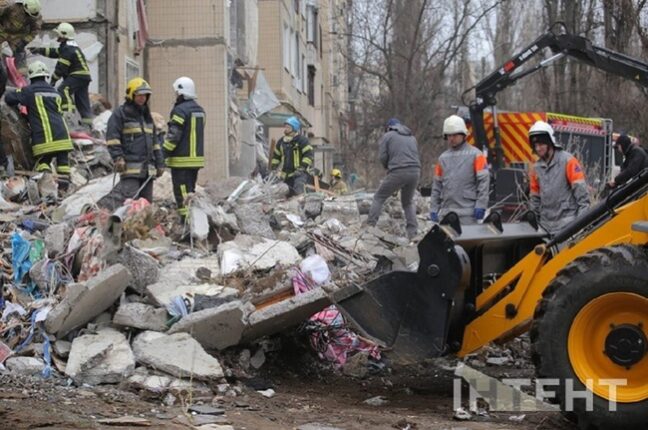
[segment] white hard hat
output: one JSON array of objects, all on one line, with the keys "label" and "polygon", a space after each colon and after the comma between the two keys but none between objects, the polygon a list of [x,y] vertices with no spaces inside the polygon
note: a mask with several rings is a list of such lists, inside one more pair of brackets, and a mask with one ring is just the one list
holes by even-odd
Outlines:
[{"label": "white hard hat", "polygon": [[463,119],[457,115],[452,115],[445,119],[443,126],[443,135],[461,134],[468,135],[468,131],[465,123]]},{"label": "white hard hat", "polygon": [[529,136],[529,140],[531,140],[531,137],[541,135],[548,135],[554,147],[558,149],[562,149],[562,147],[556,140],[554,131],[550,124],[546,122],[542,121],[536,121],[531,127],[528,134]]},{"label": "white hard hat", "polygon": [[173,88],[178,95],[182,95],[186,98],[191,99],[197,98],[194,81],[191,78],[183,76],[175,80],[173,84]]},{"label": "white hard hat", "polygon": [[63,38],[69,40],[74,40],[75,36],[75,30],[74,28],[71,24],[64,22],[58,25],[54,30],[54,32],[59,36],[57,37]]},{"label": "white hard hat", "polygon": [[28,78],[31,79],[38,77],[49,77],[49,71],[46,65],[41,61],[34,61],[28,65]]}]

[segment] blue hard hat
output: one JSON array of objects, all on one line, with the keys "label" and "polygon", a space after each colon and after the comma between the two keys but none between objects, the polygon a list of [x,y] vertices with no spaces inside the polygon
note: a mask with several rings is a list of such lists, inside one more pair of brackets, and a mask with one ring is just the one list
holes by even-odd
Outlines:
[{"label": "blue hard hat", "polygon": [[396,126],[402,123],[396,118],[391,118],[387,121],[386,125],[387,127],[391,127]]},{"label": "blue hard hat", "polygon": [[295,132],[299,131],[301,127],[301,124],[298,118],[294,116],[290,116],[292,117],[287,118],[284,123],[290,125]]}]

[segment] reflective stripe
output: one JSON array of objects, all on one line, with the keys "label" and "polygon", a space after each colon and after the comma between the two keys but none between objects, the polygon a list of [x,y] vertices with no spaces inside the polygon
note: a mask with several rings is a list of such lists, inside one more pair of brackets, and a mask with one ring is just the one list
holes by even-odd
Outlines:
[{"label": "reflective stripe", "polygon": [[196,168],[204,167],[204,157],[170,157],[166,159],[166,163],[168,167],[183,168],[195,167]]},{"label": "reflective stripe", "polygon": [[309,165],[311,165],[313,161],[313,160],[307,157],[305,157],[302,159],[302,163]]},{"label": "reflective stripe", "polygon": [[153,150],[161,150],[161,146],[158,144],[154,144],[153,146]]},{"label": "reflective stripe", "polygon": [[301,163],[300,162],[300,152],[299,148],[294,148],[293,151],[293,166],[295,170],[299,168]]},{"label": "reflective stripe", "polygon": [[[40,119],[42,124],[46,142],[44,143],[48,143],[53,141],[53,139],[49,117],[46,110],[44,105],[43,96],[39,94],[35,95],[35,100]],[[38,145],[34,145],[34,152],[36,152],[35,149]]]},{"label": "reflective stripe", "polygon": [[302,152],[310,151],[314,149],[313,148],[311,145],[307,145],[303,147]]},{"label": "reflective stripe", "polygon": [[106,143],[107,146],[119,145],[121,143],[119,139],[109,139],[111,140],[107,140]]},{"label": "reflective stripe", "polygon": [[180,187],[181,195],[184,201],[185,198],[186,200],[187,194],[188,196],[186,184],[181,184]]},{"label": "reflective stripe", "polygon": [[59,58],[58,62],[59,62],[64,65],[69,67],[71,64],[71,62],[70,61],[63,58]]},{"label": "reflective stripe", "polygon": [[64,89],[65,101],[62,105],[63,110],[70,112],[71,112],[75,109],[75,105],[69,92],[69,87],[66,86]]},{"label": "reflective stripe", "polygon": [[61,140],[34,145],[32,149],[35,156],[51,153],[53,152],[68,151],[73,149],[73,143],[69,138]]},{"label": "reflective stripe", "polygon": [[190,139],[190,147],[189,158],[195,158],[196,156],[196,148],[197,144],[196,131],[196,119],[193,115],[191,118]]},{"label": "reflective stripe", "polygon": [[174,121],[180,125],[183,125],[185,121],[185,119],[178,115],[174,114],[171,119],[173,121]]},{"label": "reflective stripe", "polygon": [[60,173],[65,174],[70,173],[71,170],[69,165],[57,165],[57,172]]},{"label": "reflective stripe", "polygon": [[47,171],[51,171],[51,167],[46,163],[39,163],[36,168],[36,171],[39,172]]},{"label": "reflective stripe", "polygon": [[178,209],[178,213],[183,216],[187,216],[189,212],[189,209],[186,207],[181,207]]},{"label": "reflective stripe", "polygon": [[435,167],[435,171],[434,173],[436,177],[442,177],[443,175],[443,169],[440,163],[437,163]]},{"label": "reflective stripe", "polygon": [[177,145],[174,143],[168,140],[166,140],[163,145],[163,148],[169,152],[174,151]]},{"label": "reflective stripe", "polygon": [[89,68],[81,51],[78,47],[75,51],[78,60],[80,64],[83,68],[83,71],[80,71],[74,72],[71,74],[88,74],[89,76]]},{"label": "reflective stripe", "polygon": [[84,71],[75,71],[70,73],[70,75],[90,75],[90,72],[88,71],[82,70]]},{"label": "reflective stripe", "polygon": [[[122,131],[123,134],[133,134],[142,133],[142,128],[140,127],[136,127],[138,128],[124,128]],[[144,133],[150,134],[154,133],[152,128],[144,128]]]}]

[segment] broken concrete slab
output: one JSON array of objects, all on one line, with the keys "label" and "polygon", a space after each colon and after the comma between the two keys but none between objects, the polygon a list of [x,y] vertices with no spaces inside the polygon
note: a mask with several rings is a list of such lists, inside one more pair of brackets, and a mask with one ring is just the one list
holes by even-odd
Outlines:
[{"label": "broken concrete slab", "polygon": [[72,218],[81,214],[84,207],[95,205],[97,201],[109,193],[115,184],[119,182],[119,176],[109,175],[88,181],[88,184],[78,190],[66,198],[52,213],[52,219],[57,222]]},{"label": "broken concrete slab", "polygon": [[310,194],[305,196],[304,201],[304,213],[307,218],[315,219],[317,217],[322,213],[324,196],[319,194]]},{"label": "broken concrete slab", "polygon": [[137,362],[180,378],[193,378],[201,380],[216,380],[225,376],[217,359],[206,353],[200,344],[187,333],[175,333],[169,335],[151,331],[147,331],[138,335],[133,342],[133,349]]},{"label": "broken concrete slab", "polygon": [[217,254],[220,260],[221,274],[230,274],[242,269],[261,270],[266,270],[274,267],[279,264],[287,266],[293,265],[301,262],[301,257],[295,247],[288,242],[271,240],[263,238],[240,234],[233,240],[219,244]]},{"label": "broken concrete slab", "polygon": [[205,348],[210,349],[223,349],[231,346],[236,345],[240,342],[242,334],[246,327],[249,314],[254,311],[254,306],[249,303],[243,303],[240,301],[233,301],[214,308],[204,310],[192,313],[184,317],[177,323],[170,328],[169,333],[188,332]]},{"label": "broken concrete slab", "polygon": [[217,202],[226,200],[228,196],[238,188],[243,182],[247,181],[247,178],[232,176],[226,179],[212,180],[208,181],[205,187],[205,192],[210,196],[213,201]]},{"label": "broken concrete slab", "polygon": [[270,216],[265,213],[263,204],[259,203],[251,203],[235,206],[234,213],[236,216],[238,225],[242,233],[253,236],[258,236],[270,239],[275,239],[275,234],[270,225]]},{"label": "broken concrete slab", "polygon": [[132,374],[135,368],[135,357],[125,336],[119,331],[109,328],[99,330],[96,334],[88,334],[77,337],[73,340],[65,372],[70,377],[78,384],[84,384],[95,385],[107,383],[117,383]]},{"label": "broken concrete slab", "polygon": [[166,324],[168,317],[166,309],[162,308],[156,308],[150,305],[139,303],[124,303],[119,307],[112,320],[113,324],[121,326],[147,330],[160,331],[164,331],[168,328]]},{"label": "broken concrete slab", "polygon": [[44,239],[45,247],[50,258],[55,257],[65,252],[68,241],[72,234],[72,227],[66,223],[59,223],[50,226],[46,230]]},{"label": "broken concrete slab", "polygon": [[5,365],[10,372],[17,374],[31,376],[39,375],[42,371],[44,367],[44,362],[38,358],[32,357],[10,357],[5,361]]},{"label": "broken concrete slab", "polygon": [[214,255],[204,258],[186,258],[182,260],[171,263],[161,269],[157,283],[146,286],[146,292],[157,306],[166,306],[173,297],[185,294],[190,291],[202,294],[216,294],[222,291],[213,290],[206,292],[202,287],[197,289],[196,285],[202,285],[199,281],[194,282],[196,270],[203,267],[207,268],[212,272],[212,276],[217,276],[220,274],[219,265],[219,257]]},{"label": "broken concrete slab", "polygon": [[50,312],[45,322],[45,327],[48,333],[54,333],[60,338],[72,330],[82,326],[107,309],[117,300],[130,283],[132,278],[128,270],[122,264],[116,264],[102,271],[96,276],[83,284],[68,284],[66,295]]},{"label": "broken concrete slab", "polygon": [[243,333],[243,342],[249,342],[264,336],[280,332],[286,329],[297,325],[332,303],[326,292],[319,287],[309,291],[260,309],[250,314],[248,321],[249,326]]},{"label": "broken concrete slab", "polygon": [[342,196],[332,200],[324,200],[322,203],[322,210],[320,216],[324,219],[336,218],[344,222],[356,221],[360,219],[360,212],[356,201],[353,196]]},{"label": "broken concrete slab", "polygon": [[153,284],[158,281],[160,274],[160,270],[158,261],[150,255],[127,244],[124,247],[117,257],[116,262],[124,265],[129,271],[133,277],[132,287],[140,293],[144,293],[147,286]]},{"label": "broken concrete slab", "polygon": [[69,355],[71,348],[71,342],[63,340],[58,340],[54,342],[53,346],[53,350],[59,357],[63,358],[67,358]]},{"label": "broken concrete slab", "polygon": [[147,397],[161,397],[168,391],[168,387],[171,383],[173,379],[171,377],[156,375],[150,375],[136,371],[136,373],[129,377],[126,384],[132,389],[142,392]]}]

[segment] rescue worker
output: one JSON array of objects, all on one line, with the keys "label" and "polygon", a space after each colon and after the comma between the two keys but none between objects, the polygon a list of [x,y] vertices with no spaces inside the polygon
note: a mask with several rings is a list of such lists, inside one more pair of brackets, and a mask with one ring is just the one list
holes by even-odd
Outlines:
[{"label": "rescue worker", "polygon": [[335,168],[330,171],[331,183],[330,191],[340,195],[348,193],[348,187],[346,183],[342,178],[342,173],[339,169]]},{"label": "rescue worker", "polygon": [[443,121],[443,135],[448,144],[448,148],[441,154],[435,167],[431,195],[431,208],[430,219],[436,223],[449,212],[456,212],[462,224],[474,224],[484,218],[488,206],[490,178],[487,161],[483,153],[466,141],[468,131],[464,120],[456,115],[451,115]]},{"label": "rescue worker", "polygon": [[289,196],[304,194],[305,185],[309,179],[308,171],[313,163],[313,149],[306,137],[300,134],[301,125],[299,119],[294,116],[290,116],[284,123],[284,134],[277,143],[272,157],[271,166],[273,170],[279,169],[279,175],[290,188]]},{"label": "rescue worker", "polygon": [[638,145],[633,144],[629,136],[625,135],[620,135],[617,139],[614,145],[615,149],[623,155],[624,159],[620,173],[612,180],[608,184],[610,188],[614,188],[619,185],[623,184],[640,173],[644,169],[648,167],[648,155],[644,149]]},{"label": "rescue worker", "polygon": [[41,8],[40,0],[0,0],[0,42],[6,42],[11,49],[14,57],[18,57],[23,52],[26,45],[32,41],[41,28],[42,22],[42,18],[40,14]]},{"label": "rescue worker", "polygon": [[413,199],[420,176],[420,161],[417,146],[417,140],[412,134],[411,130],[394,117],[386,122],[386,130],[379,143],[379,159],[383,167],[388,170],[387,176],[382,180],[378,189],[375,193],[366,224],[374,227],[377,223],[384,203],[393,193],[400,191],[401,203],[405,215],[407,236],[410,240],[416,235],[418,227],[416,216],[416,209]]},{"label": "rescue worker", "polygon": [[24,105],[27,109],[28,120],[31,131],[31,137],[32,153],[36,160],[36,172],[51,172],[50,164],[55,158],[56,162],[56,171],[59,176],[59,188],[64,191],[68,188],[70,171],[68,153],[74,148],[61,109],[61,97],[57,92],[46,80],[49,75],[49,71],[46,65],[40,61],[35,61],[28,65],[28,76],[31,82],[27,87],[9,92],[5,95],[5,102],[11,106]]},{"label": "rescue worker", "polygon": [[170,114],[166,139],[163,145],[167,167],[171,168],[173,190],[179,214],[184,222],[188,214],[188,207],[184,204],[188,193],[194,193],[199,169],[204,167],[204,138],[205,114],[204,110],[196,101],[197,96],[193,80],[188,77],[179,77],[172,85],[176,95],[176,102]]},{"label": "rescue worker", "polygon": [[94,116],[92,110],[89,98],[88,89],[91,79],[90,71],[85,56],[75,41],[75,29],[70,23],[60,23],[54,30],[58,37],[59,48],[29,48],[32,53],[43,55],[50,58],[58,58],[55,69],[50,80],[53,86],[60,78],[64,79],[57,89],[63,98],[63,110],[70,112],[77,110],[81,117],[82,124],[90,127]]},{"label": "rescue worker", "polygon": [[152,90],[148,83],[142,77],[137,77],[130,80],[127,86],[125,102],[113,112],[108,122],[106,134],[106,143],[114,163],[115,172],[120,174],[120,181],[109,194],[98,202],[98,206],[113,210],[121,206],[126,199],[146,198],[149,202],[153,202],[153,178],[161,176],[164,171],[164,160],[162,155],[161,144],[158,139],[156,130],[148,105]]},{"label": "rescue worker", "polygon": [[564,150],[555,137],[553,128],[547,123],[543,121],[538,121],[529,128],[528,134],[530,142],[539,159],[530,170],[530,208],[538,217],[541,224],[549,233],[555,233],[586,211],[590,205],[590,201],[584,172],[578,160],[571,154]]}]

